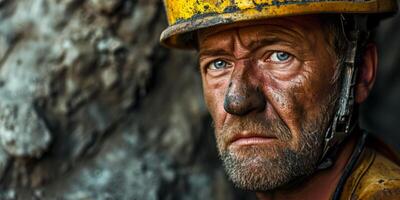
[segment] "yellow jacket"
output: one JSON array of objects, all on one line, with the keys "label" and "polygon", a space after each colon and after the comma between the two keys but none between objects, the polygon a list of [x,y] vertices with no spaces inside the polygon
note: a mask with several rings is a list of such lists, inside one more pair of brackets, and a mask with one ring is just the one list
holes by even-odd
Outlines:
[{"label": "yellow jacket", "polygon": [[[341,200],[400,200],[400,166],[393,162],[398,160],[393,153],[385,154],[389,151],[378,151],[377,149],[367,146],[362,152],[358,162],[351,174],[347,179],[344,185],[342,193],[340,197]],[[391,161],[388,157],[392,157]],[[381,145],[374,145],[379,147]]]}]

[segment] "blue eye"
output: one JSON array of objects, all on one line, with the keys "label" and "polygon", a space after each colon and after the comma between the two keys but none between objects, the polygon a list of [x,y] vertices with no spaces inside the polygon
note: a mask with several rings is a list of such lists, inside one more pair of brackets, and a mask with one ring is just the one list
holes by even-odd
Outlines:
[{"label": "blue eye", "polygon": [[270,56],[270,60],[274,62],[284,62],[291,58],[291,55],[289,53],[283,52],[275,52]]},{"label": "blue eye", "polygon": [[209,66],[210,69],[216,70],[223,69],[227,68],[228,63],[222,60],[216,60],[212,62],[211,62]]}]

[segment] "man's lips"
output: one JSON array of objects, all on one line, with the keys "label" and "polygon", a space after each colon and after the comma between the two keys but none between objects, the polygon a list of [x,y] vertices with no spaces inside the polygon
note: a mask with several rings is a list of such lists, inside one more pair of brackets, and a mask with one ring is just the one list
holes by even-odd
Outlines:
[{"label": "man's lips", "polygon": [[276,137],[261,135],[253,134],[249,134],[251,135],[238,135],[232,138],[229,143],[229,146],[237,146],[256,145],[260,145],[264,144],[264,145],[269,143],[272,142],[277,139]]}]

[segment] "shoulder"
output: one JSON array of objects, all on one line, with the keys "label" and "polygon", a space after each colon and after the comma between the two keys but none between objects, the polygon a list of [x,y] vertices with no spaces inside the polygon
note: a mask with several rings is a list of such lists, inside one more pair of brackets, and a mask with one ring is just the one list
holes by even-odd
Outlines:
[{"label": "shoulder", "polygon": [[400,199],[400,167],[390,160],[378,152],[373,149],[367,148],[364,153],[360,162],[347,181],[346,184],[348,194],[346,199],[351,199],[349,200],[358,199],[372,200],[375,199]]}]

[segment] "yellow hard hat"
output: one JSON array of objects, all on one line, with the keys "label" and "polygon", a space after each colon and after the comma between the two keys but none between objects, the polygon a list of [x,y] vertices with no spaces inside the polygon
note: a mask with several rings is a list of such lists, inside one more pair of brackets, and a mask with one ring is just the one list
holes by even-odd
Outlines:
[{"label": "yellow hard hat", "polygon": [[169,26],[167,29],[162,32],[160,40],[163,45],[170,47],[184,49],[189,49],[193,47],[191,32],[199,29],[222,24],[226,24],[243,21],[254,20],[276,17],[323,13],[356,13],[373,14],[392,13],[397,11],[397,4],[396,0],[164,0]]}]

